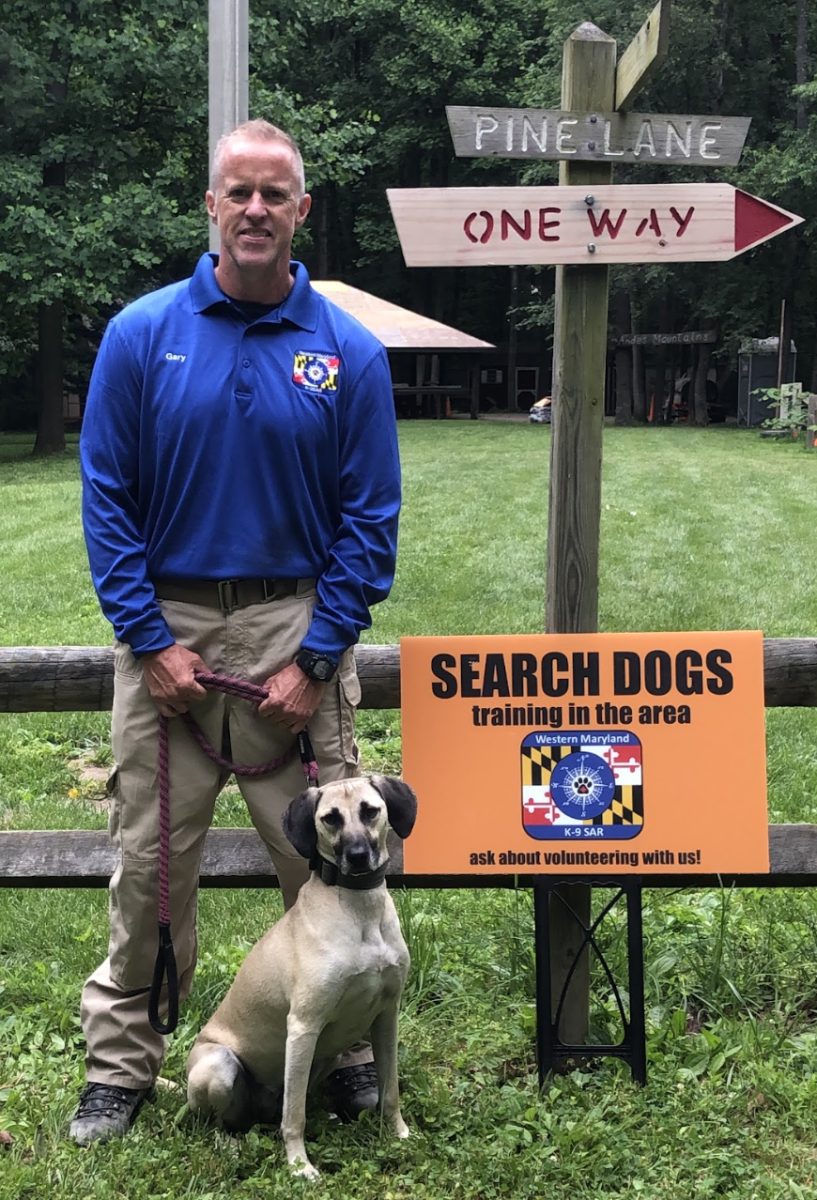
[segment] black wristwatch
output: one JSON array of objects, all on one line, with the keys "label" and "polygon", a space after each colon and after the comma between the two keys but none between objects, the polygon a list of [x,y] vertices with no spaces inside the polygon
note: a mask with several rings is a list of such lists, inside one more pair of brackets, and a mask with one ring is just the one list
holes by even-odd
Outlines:
[{"label": "black wristwatch", "polygon": [[327,682],[332,679],[337,670],[337,664],[328,658],[302,647],[294,661],[305,674],[314,681]]}]

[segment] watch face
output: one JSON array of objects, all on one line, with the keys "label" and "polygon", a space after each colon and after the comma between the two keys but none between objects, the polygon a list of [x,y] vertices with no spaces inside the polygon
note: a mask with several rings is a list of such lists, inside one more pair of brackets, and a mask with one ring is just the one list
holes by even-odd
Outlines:
[{"label": "watch face", "polygon": [[329,660],[309,652],[302,652],[296,660],[303,671],[312,679],[318,681],[328,681],[334,674],[337,666]]}]

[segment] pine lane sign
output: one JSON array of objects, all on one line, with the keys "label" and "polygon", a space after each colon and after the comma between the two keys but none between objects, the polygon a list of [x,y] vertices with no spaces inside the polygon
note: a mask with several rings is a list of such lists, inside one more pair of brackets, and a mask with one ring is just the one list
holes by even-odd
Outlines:
[{"label": "pine lane sign", "polygon": [[739,117],[605,113],[571,113],[553,110],[447,106],[446,113],[456,155],[460,157],[496,157],[520,159],[622,163],[643,162],[708,167],[737,165],[752,118]]}]

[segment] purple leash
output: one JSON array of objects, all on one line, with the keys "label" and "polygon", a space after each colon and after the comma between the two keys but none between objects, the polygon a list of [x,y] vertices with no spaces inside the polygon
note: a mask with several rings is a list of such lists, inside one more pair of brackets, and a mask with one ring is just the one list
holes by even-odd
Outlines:
[{"label": "purple leash", "polygon": [[[158,772],[159,776],[159,809],[158,918],[159,944],[148,1003],[148,1015],[151,1026],[159,1035],[171,1034],[177,1027],[179,1011],[179,992],[177,966],[171,936],[169,870],[170,846],[170,822],[168,718],[159,714]],[[318,769],[307,730],[300,732],[291,748],[282,755],[258,766],[247,766],[236,764],[222,757],[206,737],[190,712],[181,714],[181,718],[205,754],[221,768],[241,777],[259,777],[273,772],[289,764],[298,752],[308,787],[318,787]],[[194,679],[204,687],[221,691],[258,705],[269,695],[265,688],[239,679],[207,673],[197,673]],[[165,977],[167,981],[168,1017],[166,1024],[159,1017],[159,1002]]]}]

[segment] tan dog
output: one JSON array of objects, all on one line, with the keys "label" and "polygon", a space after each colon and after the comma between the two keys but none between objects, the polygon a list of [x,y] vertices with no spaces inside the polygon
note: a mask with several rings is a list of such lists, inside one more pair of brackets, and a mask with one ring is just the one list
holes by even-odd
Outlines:
[{"label": "tan dog", "polygon": [[282,1131],[288,1162],[297,1175],[314,1178],[319,1174],[308,1160],[304,1142],[306,1089],[336,1069],[341,1053],[369,1034],[373,1047],[382,1111],[397,1136],[405,1139],[409,1132],[400,1112],[397,1073],[398,1008],[410,961],[394,906],[383,880],[388,859],[386,841],[389,824],[402,839],[410,834],[416,818],[416,798],[410,786],[395,778],[376,776],[339,781],[303,792],[291,802],[283,819],[286,836],[314,869],[293,906],[251,949],[224,1001],[201,1032],[187,1061],[188,1099],[191,1110],[232,1132],[245,1131],[257,1121],[273,1121],[283,1088]]}]

